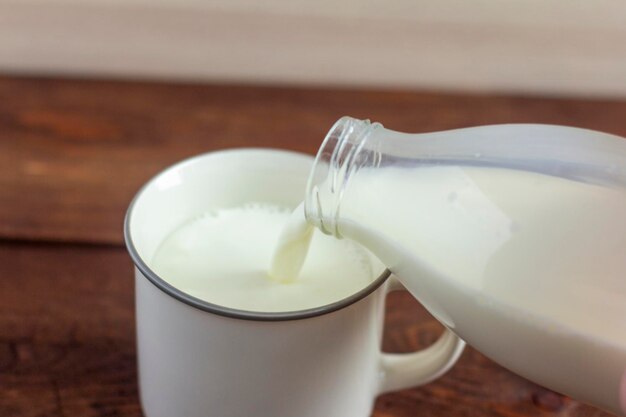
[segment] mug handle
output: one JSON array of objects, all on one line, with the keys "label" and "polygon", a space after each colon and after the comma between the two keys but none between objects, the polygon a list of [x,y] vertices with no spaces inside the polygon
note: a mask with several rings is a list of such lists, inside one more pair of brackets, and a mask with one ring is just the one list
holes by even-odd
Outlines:
[{"label": "mug handle", "polygon": [[[446,328],[444,332],[435,343],[425,349],[413,353],[397,354],[381,353],[381,371],[382,377],[379,389],[379,394],[421,385],[428,383],[441,376],[453,366],[461,355],[466,343],[450,330]],[[387,285],[387,293],[406,289],[393,275]]]}]

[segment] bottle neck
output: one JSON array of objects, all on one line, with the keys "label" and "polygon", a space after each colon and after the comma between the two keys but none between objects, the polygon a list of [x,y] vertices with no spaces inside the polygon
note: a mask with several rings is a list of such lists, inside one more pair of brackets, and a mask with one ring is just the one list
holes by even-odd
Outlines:
[{"label": "bottle neck", "polygon": [[308,180],[305,202],[305,214],[307,221],[315,226],[325,233],[340,238],[341,234],[338,228],[338,223],[343,196],[352,178],[362,167],[376,167],[380,164],[381,158],[380,147],[375,133],[384,128],[378,123],[371,123],[367,120],[360,120],[345,116],[337,121],[327,134],[317,154],[314,165]]}]

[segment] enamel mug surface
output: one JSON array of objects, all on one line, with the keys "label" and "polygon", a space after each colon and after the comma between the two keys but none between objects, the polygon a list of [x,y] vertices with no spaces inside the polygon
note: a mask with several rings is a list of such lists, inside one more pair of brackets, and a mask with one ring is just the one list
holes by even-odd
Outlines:
[{"label": "enamel mug surface", "polygon": [[436,343],[422,351],[410,354],[385,354],[380,351],[381,345],[385,296],[390,290],[402,289],[379,264],[381,274],[366,288],[341,301],[309,310],[280,313],[259,313],[231,309],[197,299],[171,286],[152,271],[148,265],[159,244],[168,234],[187,220],[212,208],[234,206],[249,202],[265,202],[292,207],[301,202],[313,159],[307,155],[277,150],[242,149],[216,152],[192,158],[175,165],[155,177],[137,194],[128,211],[125,226],[126,243],[135,265],[137,334],[140,395],[146,417],[321,417],[366,417],[370,415],[374,400],[380,393],[424,384],[440,376],[456,362],[465,344],[448,329]]}]

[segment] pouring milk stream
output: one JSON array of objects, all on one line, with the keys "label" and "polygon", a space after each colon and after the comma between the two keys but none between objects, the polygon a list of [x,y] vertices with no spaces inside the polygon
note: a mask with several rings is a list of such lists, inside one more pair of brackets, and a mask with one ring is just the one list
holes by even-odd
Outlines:
[{"label": "pouring milk stream", "polygon": [[332,128],[319,151],[306,192],[305,203],[296,209],[283,233],[269,275],[280,281],[294,280],[305,259],[312,226],[336,237],[356,241],[377,256],[439,321],[483,353],[510,370],[544,386],[623,416],[626,410],[626,139],[583,129],[544,125],[495,125],[428,134],[410,135],[387,130],[379,124],[343,117]]}]

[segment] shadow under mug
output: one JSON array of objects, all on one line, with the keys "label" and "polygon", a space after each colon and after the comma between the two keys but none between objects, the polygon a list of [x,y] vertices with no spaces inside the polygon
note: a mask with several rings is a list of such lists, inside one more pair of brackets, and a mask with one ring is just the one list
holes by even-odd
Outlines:
[{"label": "shadow under mug", "polygon": [[390,291],[401,288],[381,266],[381,275],[361,291],[333,304],[307,310],[282,313],[260,313],[231,309],[197,299],[171,286],[149,268],[150,260],[165,237],[184,222],[214,208],[235,206],[250,202],[266,202],[294,208],[302,199],[313,158],[307,155],[284,151],[256,149],[240,149],[209,153],[180,162],[157,175],[140,190],[129,207],[125,222],[126,245],[135,264],[136,308],[139,378],[141,403],[146,417],[321,417],[365,417],[370,415],[375,397],[381,393],[426,383],[440,376],[454,364],[463,350],[464,342],[447,329],[434,345],[418,352],[407,354],[387,354],[380,351],[382,335],[385,296]]}]

